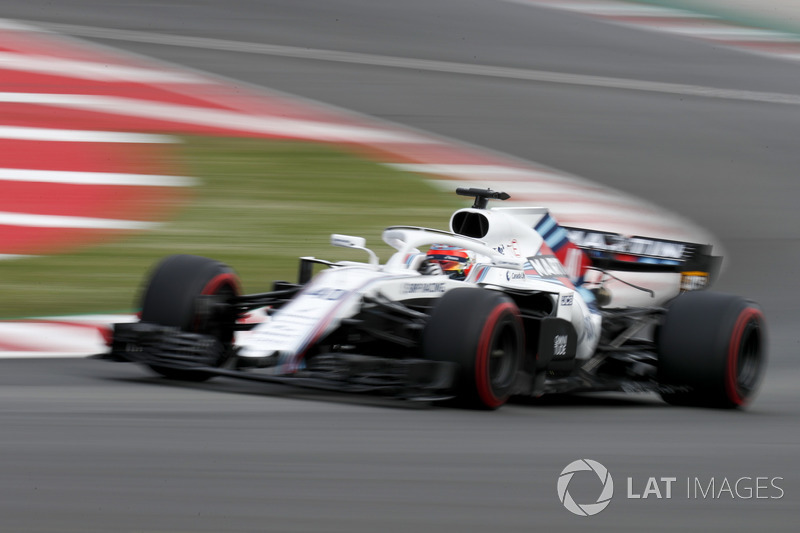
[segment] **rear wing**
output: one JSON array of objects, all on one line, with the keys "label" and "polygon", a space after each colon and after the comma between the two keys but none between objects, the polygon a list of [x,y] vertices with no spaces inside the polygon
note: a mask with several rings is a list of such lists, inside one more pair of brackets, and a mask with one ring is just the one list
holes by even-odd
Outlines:
[{"label": "rear wing", "polygon": [[723,257],[712,255],[712,245],[661,239],[639,236],[625,236],[620,234],[581,228],[565,227],[570,241],[583,251],[591,260],[592,266],[605,270],[639,272],[673,272],[682,274],[681,290],[696,290],[708,287],[715,281],[719,273]]}]

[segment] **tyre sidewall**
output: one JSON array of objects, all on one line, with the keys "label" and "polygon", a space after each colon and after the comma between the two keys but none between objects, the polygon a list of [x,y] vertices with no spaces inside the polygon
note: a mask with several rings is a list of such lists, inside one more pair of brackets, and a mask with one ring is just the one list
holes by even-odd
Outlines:
[{"label": "tyre sidewall", "polygon": [[[223,263],[203,257],[190,255],[174,255],[164,259],[154,268],[141,297],[141,321],[171,327],[176,327],[188,332],[213,334],[225,349],[223,354],[227,354],[227,349],[233,341],[233,322],[230,327],[224,326],[212,332],[206,331],[206,325],[202,324],[198,318],[198,298],[203,295],[240,295],[239,281],[233,270]],[[157,365],[149,365],[152,370],[170,379],[199,382],[207,380],[211,375],[206,372],[165,367]],[[216,364],[221,366],[227,358],[223,355]]]},{"label": "tyre sidewall", "polygon": [[144,291],[141,300],[141,321],[167,326],[178,327],[187,332],[197,332],[196,318],[197,310],[197,298],[202,295],[211,295],[222,289],[230,288],[235,294],[239,293],[238,281],[233,270],[223,263],[202,257],[190,255],[175,255],[165,259],[156,266]]},{"label": "tyre sidewall", "polygon": [[[495,409],[506,402],[512,390],[517,372],[521,366],[524,349],[524,333],[519,311],[513,301],[502,293],[478,288],[454,289],[445,294],[434,309],[423,335],[423,354],[430,359],[454,362],[459,366],[455,387],[458,404],[470,407]],[[493,383],[489,371],[491,348],[503,329],[509,326],[514,333],[517,350],[515,357],[508,362],[507,377],[502,383]]]},{"label": "tyre sidewall", "polygon": [[[729,408],[743,406],[751,399],[763,372],[765,361],[765,333],[763,315],[758,307],[744,299],[733,295],[703,292],[683,294],[671,302],[664,322],[658,333],[659,365],[659,383],[665,388],[661,396],[670,403],[678,404]],[[749,391],[740,392],[737,388],[737,367],[739,363],[739,349],[743,339],[744,328],[753,320],[760,329],[761,348],[758,375]],[[689,391],[680,391],[680,387],[687,387]]]}]

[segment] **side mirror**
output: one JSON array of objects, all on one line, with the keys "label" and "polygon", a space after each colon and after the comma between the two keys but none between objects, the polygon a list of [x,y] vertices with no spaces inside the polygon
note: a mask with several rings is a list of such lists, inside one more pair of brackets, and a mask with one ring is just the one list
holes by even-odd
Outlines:
[{"label": "side mirror", "polygon": [[372,265],[378,265],[379,261],[377,255],[371,250],[366,247],[366,239],[362,237],[358,237],[339,234],[332,234],[330,242],[334,246],[363,250],[369,255],[369,263]]},{"label": "side mirror", "polygon": [[330,241],[331,245],[340,247],[349,248],[364,249],[366,245],[366,239],[362,237],[351,236],[338,234],[332,234]]}]

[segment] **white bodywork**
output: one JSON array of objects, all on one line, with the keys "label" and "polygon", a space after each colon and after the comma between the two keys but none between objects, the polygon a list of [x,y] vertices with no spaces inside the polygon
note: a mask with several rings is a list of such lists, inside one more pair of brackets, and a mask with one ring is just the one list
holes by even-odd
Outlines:
[{"label": "white bodywork", "polygon": [[[275,372],[291,372],[299,368],[306,350],[339,326],[342,320],[358,313],[364,296],[381,296],[391,301],[438,298],[447,291],[460,287],[477,286],[500,291],[508,290],[546,293],[552,298],[556,317],[572,322],[578,337],[578,358],[588,358],[595,350],[600,334],[600,316],[568,280],[568,274],[544,244],[543,239],[533,228],[548,211],[542,208],[499,208],[490,210],[463,209],[455,213],[475,213],[487,219],[490,228],[480,240],[450,232],[412,227],[391,227],[384,231],[383,240],[397,250],[382,266],[371,251],[368,263],[343,262],[332,264],[312,279],[297,296],[241,340],[239,356],[253,358],[276,357],[280,359]],[[419,270],[428,248],[434,244],[455,246],[473,251],[476,262],[465,280],[454,280],[443,274],[424,275]],[[364,250],[364,239],[333,234],[331,244]]]}]

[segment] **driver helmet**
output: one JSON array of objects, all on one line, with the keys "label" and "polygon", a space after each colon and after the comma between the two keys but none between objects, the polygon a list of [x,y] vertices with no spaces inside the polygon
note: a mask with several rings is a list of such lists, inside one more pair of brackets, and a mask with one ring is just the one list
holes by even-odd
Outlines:
[{"label": "driver helmet", "polygon": [[435,263],[441,266],[442,270],[453,279],[462,280],[468,276],[474,264],[474,257],[472,252],[468,250],[454,246],[433,244],[426,255],[427,261]]}]

